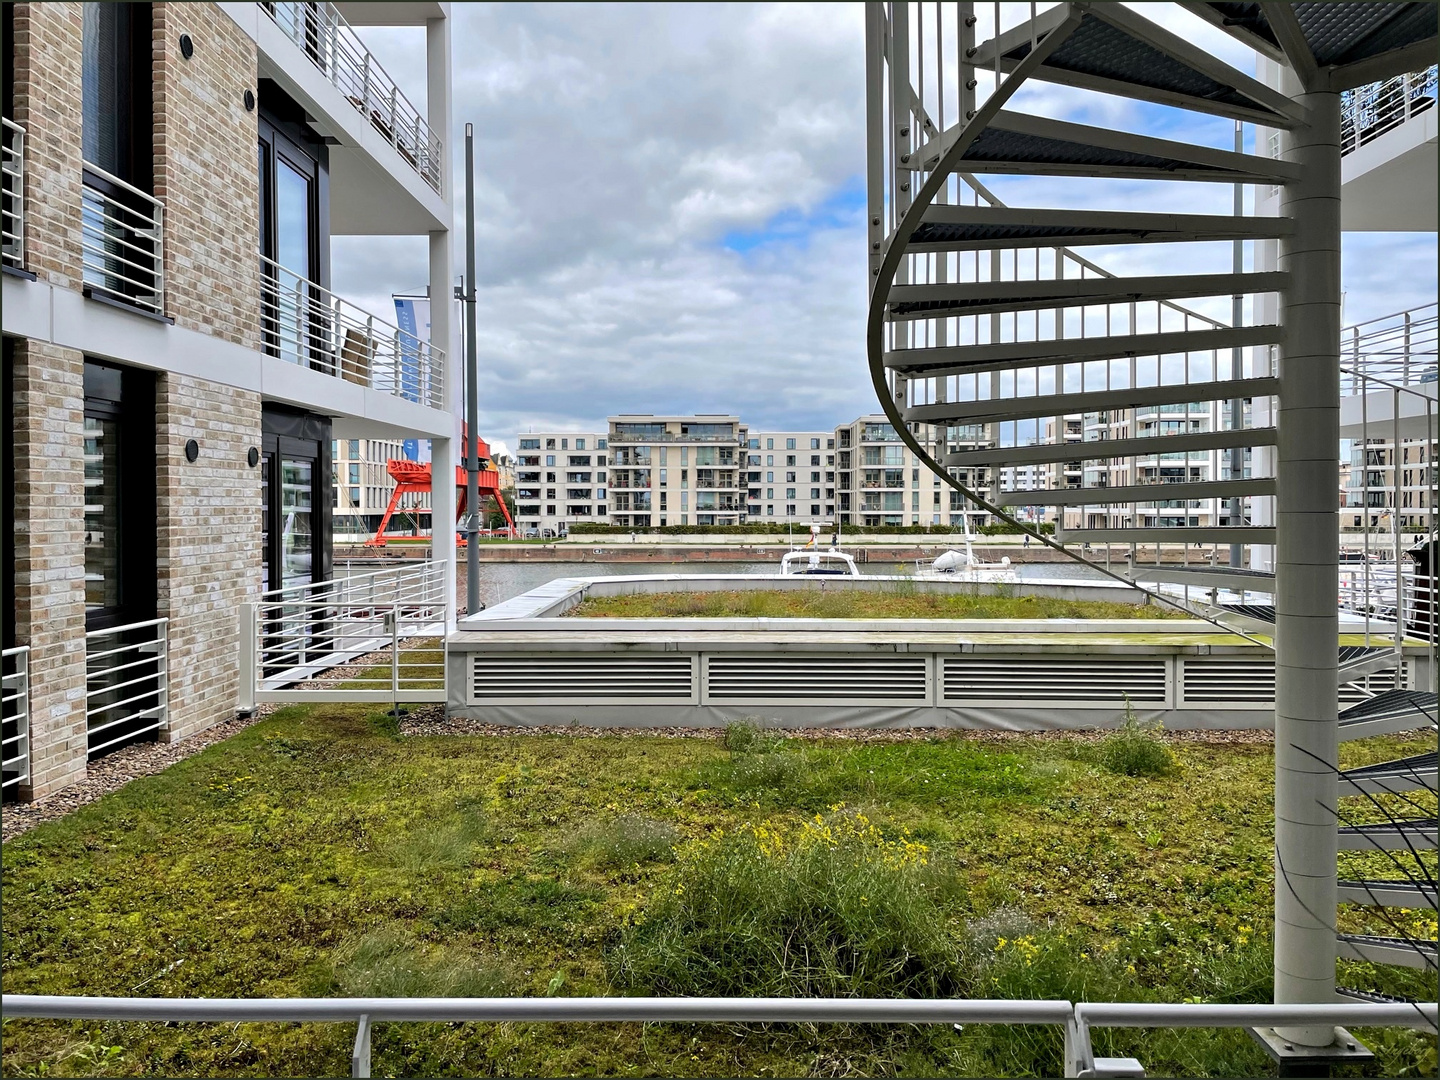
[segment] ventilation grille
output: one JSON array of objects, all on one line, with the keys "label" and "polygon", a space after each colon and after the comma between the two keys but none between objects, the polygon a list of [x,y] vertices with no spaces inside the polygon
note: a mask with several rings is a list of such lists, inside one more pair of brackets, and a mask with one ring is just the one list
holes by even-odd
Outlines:
[{"label": "ventilation grille", "polygon": [[533,656],[495,655],[473,655],[471,659],[471,691],[473,703],[572,701],[620,702],[631,701],[677,702],[688,703],[694,700],[693,657],[684,655],[626,655],[582,654]]},{"label": "ventilation grille", "polygon": [[[1273,660],[1215,658],[1211,659],[1185,659],[1183,669],[1183,696],[1186,703],[1216,702],[1221,703],[1261,703],[1272,706],[1275,695],[1275,666]],[[1371,696],[1404,685],[1403,668],[1370,674],[1352,683],[1340,684],[1339,701],[1343,705],[1365,700]]]},{"label": "ventilation grille", "polygon": [[1131,701],[1165,703],[1167,695],[1167,663],[1165,658],[1059,657],[1030,655],[1011,657],[974,656],[946,657],[943,670],[944,700],[949,701],[986,701],[1123,702],[1127,696]]},{"label": "ventilation grille", "polygon": [[708,657],[707,696],[710,701],[795,702],[835,703],[850,702],[905,702],[923,704],[928,703],[927,664],[926,656],[847,656],[843,654],[820,655],[716,656]]}]

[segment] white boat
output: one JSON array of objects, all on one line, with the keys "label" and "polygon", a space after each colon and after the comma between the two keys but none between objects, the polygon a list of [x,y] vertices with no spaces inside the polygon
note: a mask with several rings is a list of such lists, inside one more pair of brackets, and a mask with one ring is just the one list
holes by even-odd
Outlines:
[{"label": "white boat", "polygon": [[831,547],[827,548],[821,546],[820,538],[822,530],[834,528],[830,522],[813,522],[808,525],[810,542],[803,548],[793,548],[782,556],[780,572],[781,576],[812,575],[858,577],[862,576],[853,557],[838,548],[838,530],[833,534]]},{"label": "white boat", "polygon": [[780,572],[782,576],[805,575],[820,575],[857,577],[862,576],[852,555],[833,549],[810,550],[801,549],[788,552],[782,557]]},{"label": "white boat", "polygon": [[965,551],[948,549],[936,558],[926,568],[921,561],[917,561],[914,577],[994,583],[1013,583],[1019,580],[1018,571],[1012,567],[1008,556],[1003,558],[997,563],[986,563],[975,555],[967,517],[962,517],[965,530]]}]

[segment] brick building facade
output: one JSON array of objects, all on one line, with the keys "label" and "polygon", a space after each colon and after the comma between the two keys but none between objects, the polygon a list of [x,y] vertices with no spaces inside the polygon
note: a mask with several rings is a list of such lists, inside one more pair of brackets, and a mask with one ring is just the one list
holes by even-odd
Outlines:
[{"label": "brick building facade", "polygon": [[84,777],[93,757],[141,739],[179,740],[234,716],[256,674],[242,665],[244,614],[266,588],[305,589],[330,578],[331,441],[357,427],[392,438],[431,438],[441,464],[451,461],[450,320],[440,304],[423,388],[375,359],[374,340],[345,331],[346,302],[328,291],[329,236],[376,231],[369,205],[394,206],[393,233],[428,237],[432,269],[449,291],[449,5],[417,2],[349,14],[413,28],[426,42],[428,108],[406,127],[426,146],[397,139],[394,108],[408,105],[400,89],[386,96],[389,120],[337,84],[338,72],[313,48],[315,32],[344,37],[348,55],[366,55],[362,36],[328,4],[115,4],[6,3],[4,343],[7,499],[4,794],[37,800]]}]

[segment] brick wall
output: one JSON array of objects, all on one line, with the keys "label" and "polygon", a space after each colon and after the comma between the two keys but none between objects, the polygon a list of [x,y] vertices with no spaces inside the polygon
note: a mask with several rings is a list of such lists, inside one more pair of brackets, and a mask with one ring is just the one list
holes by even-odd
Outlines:
[{"label": "brick wall", "polygon": [[[169,725],[161,737],[173,742],[235,715],[239,682],[238,654],[240,606],[258,595],[261,563],[261,470],[246,463],[247,450],[261,445],[261,402],[257,394],[169,373],[160,378],[157,389],[157,542],[158,614],[169,619]],[[183,446],[192,437],[200,444],[200,455],[193,464],[185,459]]]},{"label": "brick wall", "polygon": [[79,3],[48,2],[14,4],[15,54],[14,60],[15,122],[26,129],[24,187],[26,268],[54,285],[79,290],[81,283],[80,209],[82,176],[80,117],[81,111],[82,9]]},{"label": "brick wall", "polygon": [[12,385],[15,447],[15,611],[17,642],[31,646],[31,781],[21,798],[39,798],[84,777],[86,772],[84,551],[83,356],[78,352],[23,339],[16,343]]},{"label": "brick wall", "polygon": [[[257,348],[259,328],[259,201],[257,167],[258,111],[245,111],[244,91],[257,89],[257,65],[255,44],[213,3],[154,3],[153,8],[154,195],[166,205],[165,250],[166,312],[179,325]],[[189,34],[195,47],[188,61],[180,54],[180,35]]]}]

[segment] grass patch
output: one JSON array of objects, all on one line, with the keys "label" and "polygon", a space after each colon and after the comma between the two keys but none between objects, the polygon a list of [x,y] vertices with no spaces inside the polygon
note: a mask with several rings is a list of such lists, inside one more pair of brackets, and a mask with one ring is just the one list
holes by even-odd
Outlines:
[{"label": "grass patch", "polygon": [[1190,616],[1163,605],[1139,605],[1105,601],[1068,600],[1050,597],[963,594],[918,591],[912,587],[881,590],[862,590],[828,586],[799,590],[732,590],[712,592],[672,592],[586,599],[565,614],[569,617],[622,617],[627,618],[694,617],[974,619],[1184,619]]},{"label": "grass patch", "polygon": [[1122,724],[1119,729],[1107,735],[1093,748],[1087,748],[1084,755],[1116,775],[1131,777],[1162,777],[1172,775],[1177,769],[1175,756],[1163,736],[1163,726],[1159,720],[1149,723],[1140,720],[1127,696]]},{"label": "grass patch", "polygon": [[[928,986],[968,995],[1251,1001],[1268,996],[1273,757],[1268,746],[1170,743],[1178,772],[1154,777],[1119,776],[1079,753],[1080,739],[990,741],[954,736],[896,742],[794,739],[751,725],[712,738],[522,736],[397,738],[366,719],[375,709],[320,705],[283,709],[224,742],[4,844],[1,964],[6,993],[247,997],[361,993],[609,994],[647,986],[729,985],[738,993],[768,992],[772,956],[779,925],[795,926],[819,961],[780,967],[788,986],[848,993],[911,993]],[[801,1025],[382,1025],[375,1030],[375,1075],[1046,1075],[1058,1070],[1058,1032],[993,1027],[947,1030]],[[345,1075],[354,1030],[342,1025],[181,1025],[48,1022],[6,1019],[0,1065],[6,1075]],[[1257,1075],[1270,1067],[1242,1035],[1183,1032],[1097,1034],[1097,1052],[1140,1057],[1152,1075]],[[1393,1030],[1370,1036],[1383,1075],[1417,1075],[1435,1041]],[[1429,998],[1424,973],[1345,964],[1345,985]],[[880,841],[800,842],[810,828],[839,828],[841,801],[879,824]],[[1419,753],[1434,743],[1418,736],[1345,744],[1346,765]],[[1373,910],[1345,904],[1340,917],[1347,932],[1392,933]],[[927,865],[886,866],[886,851],[902,838],[927,848]],[[762,835],[789,845],[752,870]],[[1433,934],[1433,913],[1414,913],[1413,930]]]},{"label": "grass patch", "polygon": [[630,925],[609,960],[613,979],[622,988],[664,995],[842,997],[951,997],[961,990],[959,949],[937,898],[931,848],[902,831],[886,834],[861,812],[841,811],[798,823],[745,825],[735,832],[690,841],[681,851],[675,871],[661,883],[643,916]]}]

